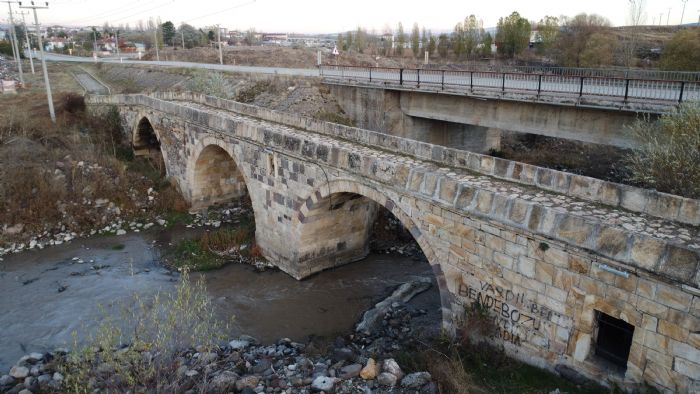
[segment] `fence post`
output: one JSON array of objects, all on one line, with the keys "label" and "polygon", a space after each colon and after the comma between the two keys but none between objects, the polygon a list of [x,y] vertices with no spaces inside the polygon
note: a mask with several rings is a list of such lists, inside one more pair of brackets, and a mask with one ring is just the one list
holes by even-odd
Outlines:
[{"label": "fence post", "polygon": [[542,74],[539,74],[538,83],[537,97],[539,98],[540,94],[541,94],[542,78]]},{"label": "fence post", "polygon": [[369,71],[369,81],[372,82],[372,69],[370,66]]},{"label": "fence post", "polygon": [[505,91],[505,78],[506,74],[504,72],[502,75],[502,93],[506,92]]},{"label": "fence post", "polygon": [[628,100],[629,89],[630,79],[626,79],[625,90],[624,102],[626,103]]},{"label": "fence post", "polygon": [[470,90],[473,94],[473,71],[470,71]]},{"label": "fence post", "polygon": [[579,98],[581,98],[583,94],[583,90],[584,82],[585,77],[580,77],[580,83]]},{"label": "fence post", "polygon": [[685,83],[685,81],[681,81],[681,87],[678,101],[680,105],[681,102],[682,103],[684,91]]},{"label": "fence post", "polygon": [[403,73],[404,69],[402,67],[400,70],[400,85],[403,85]]},{"label": "fence post", "polygon": [[442,70],[441,85],[441,89],[444,90],[445,71],[446,70]]},{"label": "fence post", "polygon": [[420,88],[420,69],[417,69],[417,88]]}]

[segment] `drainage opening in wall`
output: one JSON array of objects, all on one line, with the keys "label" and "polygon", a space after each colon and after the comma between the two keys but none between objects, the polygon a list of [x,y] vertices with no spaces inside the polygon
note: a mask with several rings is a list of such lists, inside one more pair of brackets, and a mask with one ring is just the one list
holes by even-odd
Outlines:
[{"label": "drainage opening in wall", "polygon": [[598,358],[605,363],[618,368],[623,374],[626,369],[627,361],[629,356],[634,330],[634,326],[620,319],[615,318],[602,312],[596,311],[597,317],[597,332],[595,344],[595,353]]}]

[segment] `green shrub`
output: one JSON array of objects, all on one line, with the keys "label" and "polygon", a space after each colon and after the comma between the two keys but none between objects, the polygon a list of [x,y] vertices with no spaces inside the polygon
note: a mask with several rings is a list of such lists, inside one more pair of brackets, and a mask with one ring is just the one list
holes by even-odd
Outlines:
[{"label": "green shrub", "polygon": [[637,121],[631,128],[638,140],[639,145],[626,159],[627,165],[631,173],[630,180],[646,187],[654,188],[659,191],[691,198],[700,198],[700,104],[694,103],[685,103],[671,113],[663,115],[657,121],[651,121],[648,117]]}]

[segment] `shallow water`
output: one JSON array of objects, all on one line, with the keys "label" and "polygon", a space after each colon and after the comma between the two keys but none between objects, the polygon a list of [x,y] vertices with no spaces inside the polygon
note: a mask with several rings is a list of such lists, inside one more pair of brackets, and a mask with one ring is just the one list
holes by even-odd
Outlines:
[{"label": "shallow water", "polygon": [[[123,305],[132,305],[134,295],[144,298],[157,292],[172,290],[178,278],[158,264],[160,254],[179,239],[194,236],[198,230],[178,228],[172,230],[85,239],[39,251],[32,251],[6,257],[0,264],[0,375],[27,352],[52,350],[58,347],[70,347],[73,343],[72,332],[88,332],[105,315],[120,318]],[[234,316],[230,337],[243,333],[251,335],[264,342],[270,342],[282,337],[300,341],[312,336],[332,337],[349,331],[365,310],[389,294],[398,285],[416,276],[432,276],[429,265],[397,254],[385,255],[374,254],[364,260],[318,274],[303,281],[298,281],[278,270],[259,272],[247,265],[234,264],[203,274],[218,317],[228,321]],[[431,290],[416,297],[411,304],[429,310],[428,318],[439,324],[439,294],[434,285]]]}]

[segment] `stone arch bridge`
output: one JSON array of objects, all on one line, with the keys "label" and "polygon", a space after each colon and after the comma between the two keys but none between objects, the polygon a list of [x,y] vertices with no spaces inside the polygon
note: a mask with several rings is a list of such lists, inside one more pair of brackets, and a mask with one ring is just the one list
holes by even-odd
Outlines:
[{"label": "stone arch bridge", "polygon": [[368,233],[376,211],[381,205],[393,213],[413,235],[429,261],[440,288],[444,325],[446,329],[469,328],[469,307],[477,303],[489,310],[495,324],[484,336],[521,360],[550,369],[572,368],[603,383],[613,382],[631,387],[648,382],[663,391],[696,391],[700,381],[700,276],[699,201],[631,187],[354,128],[191,93],[163,93],[152,95],[89,96],[89,108],[96,113],[116,106],[136,152],[162,155],[168,177],[173,178],[194,208],[201,208],[249,193],[256,221],[256,239],[265,257],[298,280],[326,269],[361,259],[368,254]]}]

